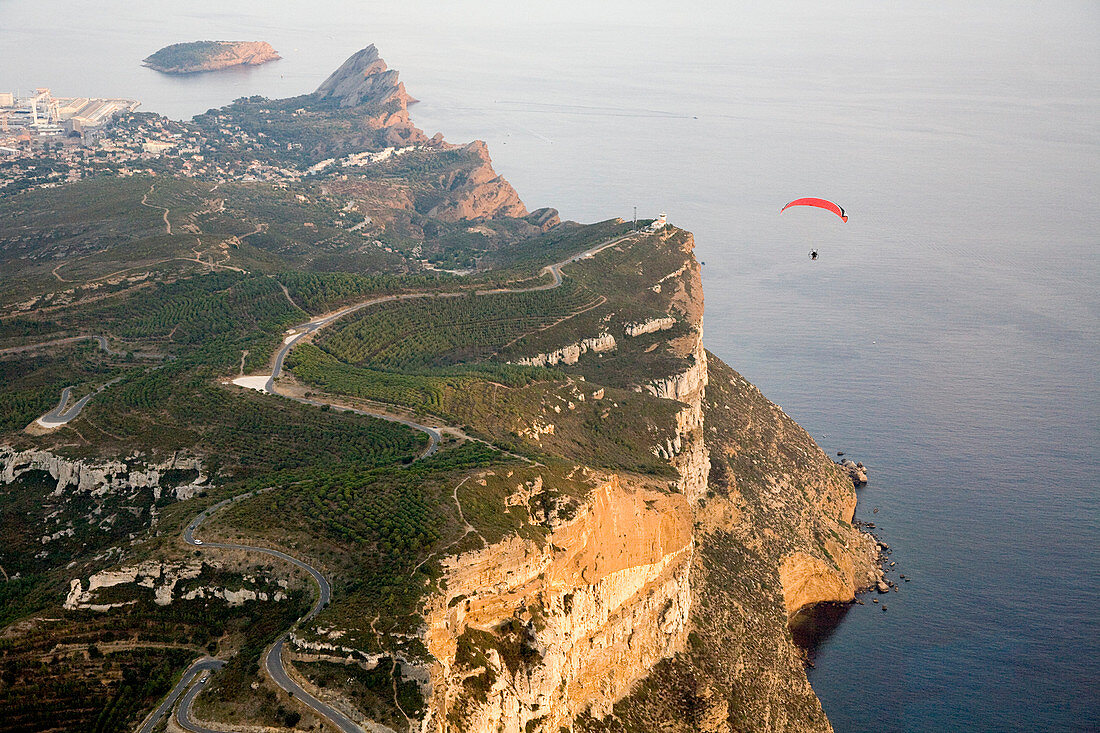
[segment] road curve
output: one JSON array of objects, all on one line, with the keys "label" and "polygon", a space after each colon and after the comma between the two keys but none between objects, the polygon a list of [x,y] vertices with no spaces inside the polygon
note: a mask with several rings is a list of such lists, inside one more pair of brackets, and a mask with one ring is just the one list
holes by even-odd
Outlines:
[{"label": "road curve", "polygon": [[176,721],[179,726],[192,733],[225,733],[225,731],[207,728],[194,721],[191,717],[191,709],[195,698],[204,688],[208,677],[203,677],[190,687],[184,695],[176,712]]},{"label": "road curve", "polygon": [[[122,379],[121,375],[101,385],[93,392],[83,397],[66,409],[73,386],[63,388],[58,405],[52,410],[36,420],[41,427],[53,429],[66,424],[77,417],[83,408],[93,397]],[[123,356],[126,352],[110,350],[106,337],[99,335],[84,335],[0,350],[0,354],[22,353],[50,346],[61,345],[89,339],[96,341],[101,349],[111,356]],[[136,356],[144,358],[164,358],[170,360],[175,357],[155,354],[143,353]]]},{"label": "road curve", "polygon": [[138,733],[152,733],[160,719],[169,711],[186,688],[193,682],[196,677],[205,671],[215,671],[221,669],[226,663],[208,656],[204,656],[196,660],[184,673],[168,695],[160,705],[138,730]]},{"label": "road curve", "polygon": [[70,398],[72,387],[68,386],[63,389],[58,405],[52,410],[36,420],[40,426],[51,429],[59,427],[75,419],[83,408],[93,397],[112,385],[122,380],[121,376],[102,384],[93,392],[76,401],[73,405],[66,407]]},{"label": "road curve", "polygon": [[[311,608],[295,625],[312,620],[331,600],[331,586],[328,580],[316,569],[292,556],[278,550],[250,545],[202,541],[195,538],[194,533],[205,520],[228,505],[239,502],[272,489],[263,489],[245,493],[222,501],[208,508],[196,516],[183,531],[183,540],[190,545],[198,547],[237,550],[260,553],[283,560],[305,571],[312,577],[318,588],[318,594]],[[298,685],[287,673],[282,653],[289,634],[282,635],[264,654],[261,664],[276,685],[301,701],[344,733],[364,733],[363,729],[337,710],[316,698]],[[184,728],[195,733],[208,733],[208,731],[190,718],[191,705],[201,688],[201,683],[194,685],[184,698],[177,712],[177,719]]]},{"label": "road curve", "polygon": [[[400,423],[427,433],[431,442],[423,457],[429,456],[437,450],[441,436],[440,429],[388,414],[372,412],[283,394],[276,391],[275,380],[281,373],[285,357],[301,338],[316,331],[349,314],[383,302],[431,297],[460,297],[466,292],[453,293],[414,293],[376,297],[311,320],[295,329],[295,333],[285,339],[275,358],[272,374],[265,384],[264,391],[314,406],[331,408]],[[183,539],[188,545],[256,552],[279,558],[306,571],[318,585],[318,596],[310,610],[295,625],[311,620],[330,602],[332,586],[318,570],[281,551],[256,546],[202,541],[195,538],[194,533],[204,521],[224,507],[270,490],[262,489],[226,499],[208,508],[195,517],[183,530]],[[261,666],[276,685],[301,701],[344,733],[366,733],[363,729],[340,712],[307,692],[287,674],[283,654],[289,631],[267,649],[261,660]],[[554,264],[545,267],[539,272],[551,274],[552,283],[524,288],[477,291],[476,295],[534,292],[558,287],[563,283],[562,266],[590,257],[631,237],[632,233],[614,239]],[[193,664],[138,733],[149,733],[159,720],[196,676],[208,669],[214,671],[225,664],[221,660],[202,658]],[[202,727],[191,718],[191,710],[194,700],[204,687],[205,677],[191,686],[184,695],[176,712],[176,719],[180,726],[193,733],[223,733]],[[67,387],[56,412],[68,401]],[[80,401],[85,404],[91,395]]]},{"label": "road curve", "polygon": [[[317,317],[292,329],[293,333],[287,336],[274,357],[272,372],[263,386],[262,391],[295,400],[301,403],[320,407],[327,406],[331,408],[399,423],[428,434],[430,441],[429,446],[421,458],[428,457],[437,451],[441,436],[441,429],[384,412],[356,409],[325,402],[292,396],[278,391],[276,381],[281,374],[286,357],[301,339],[316,332],[343,317],[372,306],[387,302],[428,298],[449,298],[467,296],[468,290],[450,293],[420,292],[381,296],[348,306],[328,314]],[[551,274],[552,282],[523,288],[504,288],[475,291],[476,296],[499,294],[519,294],[553,289],[561,286],[563,281],[562,266],[591,257],[606,249],[634,236],[638,233],[632,232],[608,241],[558,262],[544,267],[539,274]]]},{"label": "road curve", "polygon": [[267,650],[262,661],[262,665],[270,677],[279,687],[304,703],[344,733],[365,733],[363,728],[358,725],[342,713],[331,706],[321,701],[299,686],[286,672],[286,666],[282,655],[288,635],[284,635]]}]

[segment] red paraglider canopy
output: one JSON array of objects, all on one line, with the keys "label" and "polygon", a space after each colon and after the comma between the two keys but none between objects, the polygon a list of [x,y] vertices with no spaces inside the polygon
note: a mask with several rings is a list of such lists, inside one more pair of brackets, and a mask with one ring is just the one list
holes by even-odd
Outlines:
[{"label": "red paraglider canopy", "polygon": [[794,206],[807,206],[821,208],[833,212],[842,219],[842,221],[847,222],[848,218],[842,207],[830,201],[819,198],[801,198],[790,202],[781,209],[781,213],[787,209]]}]

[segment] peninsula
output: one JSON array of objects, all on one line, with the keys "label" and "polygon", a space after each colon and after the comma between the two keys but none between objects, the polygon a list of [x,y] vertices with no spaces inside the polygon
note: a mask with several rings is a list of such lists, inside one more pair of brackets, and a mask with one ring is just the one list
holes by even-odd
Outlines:
[{"label": "peninsula", "polygon": [[874,539],[855,520],[854,478],[760,391],[704,347],[704,287],[691,233],[666,220],[570,222],[550,208],[530,209],[494,167],[485,142],[452,143],[415,126],[404,86],[372,45],[354,55],[311,93],[288,99],[246,97],[182,123],[150,114],[126,113],[97,143],[93,175],[70,169],[39,181],[46,157],[13,165],[0,199],[0,564],[7,581],[0,596],[0,733],[9,730],[278,730],[417,733],[831,732],[790,631],[790,618],[820,602],[851,603],[862,588],[893,592]]},{"label": "peninsula", "polygon": [[261,41],[197,41],[193,42],[172,44],[161,49],[144,60],[142,65],[167,74],[187,74],[220,70],[236,66],[256,66],[281,58],[276,51],[269,43]]}]

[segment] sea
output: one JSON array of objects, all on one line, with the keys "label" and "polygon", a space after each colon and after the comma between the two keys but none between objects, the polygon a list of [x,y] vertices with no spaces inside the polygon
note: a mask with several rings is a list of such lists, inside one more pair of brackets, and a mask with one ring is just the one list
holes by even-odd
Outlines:
[{"label": "sea", "polygon": [[[891,546],[898,591],[889,593],[887,613],[871,602],[837,614],[813,640],[811,681],[837,731],[1080,731],[1100,729],[1100,387],[1100,4],[1093,0],[658,2],[650,0],[562,0],[557,3],[291,0],[0,0],[0,92],[48,87],[60,96],[116,96],[140,99],[143,109],[182,119],[246,95],[289,96],[311,91],[350,54],[373,42],[420,102],[411,109],[414,122],[455,142],[486,139],[498,171],[513,183],[529,207],[557,206],[563,217],[584,222],[665,212],[672,223],[695,233],[706,293],[705,343],[808,429],[824,450],[862,460],[871,472],[856,512]],[[166,44],[201,39],[270,41],[284,58],[267,66],[185,77],[167,77],[140,66],[143,58]],[[820,209],[779,210],[803,195],[834,199],[848,211],[848,223]]]}]

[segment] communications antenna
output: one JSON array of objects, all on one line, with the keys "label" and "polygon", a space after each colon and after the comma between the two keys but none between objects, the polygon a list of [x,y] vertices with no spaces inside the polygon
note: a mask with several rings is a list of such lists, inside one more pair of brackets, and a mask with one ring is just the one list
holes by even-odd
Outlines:
[{"label": "communications antenna", "polygon": [[638,207],[634,206],[634,210],[633,223],[632,231],[637,231],[637,208]]}]

